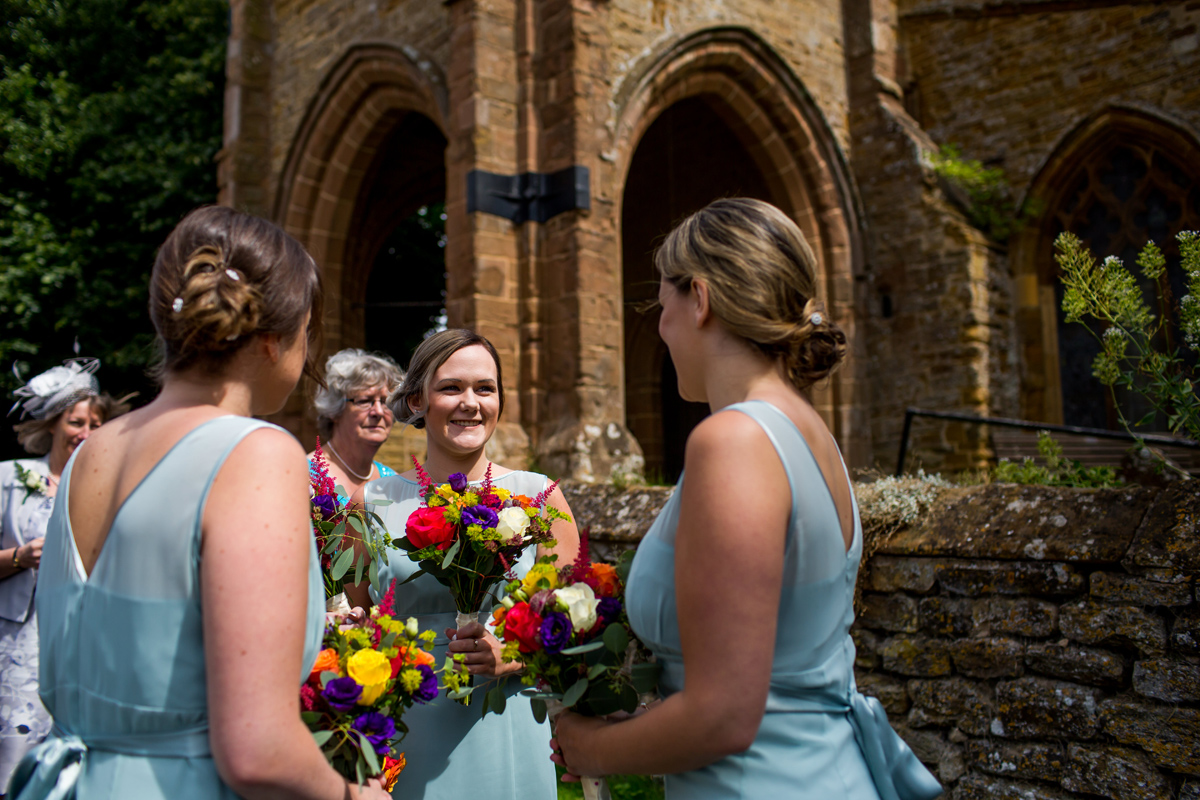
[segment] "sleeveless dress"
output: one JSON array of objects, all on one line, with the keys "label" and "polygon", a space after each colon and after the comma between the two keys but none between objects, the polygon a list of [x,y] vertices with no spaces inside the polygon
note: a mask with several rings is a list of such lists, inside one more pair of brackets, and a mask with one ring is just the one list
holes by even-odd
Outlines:
[{"label": "sleeveless dress", "polygon": [[[553,800],[557,797],[555,770],[549,759],[550,726],[535,722],[528,699],[517,694],[525,687],[516,675],[503,678],[507,699],[504,714],[480,717],[481,687],[468,707],[442,697],[427,706],[416,705],[404,716],[411,732],[400,745],[408,762],[393,791],[394,796],[406,800]],[[448,641],[443,631],[455,627],[456,607],[448,589],[426,574],[403,586],[398,585],[419,568],[401,549],[388,549],[388,564],[380,569],[380,583],[385,589],[396,578],[395,605],[397,617],[416,616],[422,629],[436,631],[434,655],[438,666],[444,663]],[[408,517],[421,503],[419,484],[401,476],[372,481],[366,487],[366,500],[389,499],[393,504],[377,509],[393,539],[403,537]],[[544,475],[518,471],[496,478],[492,484],[533,498],[549,483]],[[515,566],[517,574],[522,577],[536,561],[536,547],[527,549]],[[485,620],[491,604],[485,602],[481,621]],[[483,679],[476,675],[476,687],[484,686]]]},{"label": "sleeveless dress", "polygon": [[[207,421],[186,434],[151,470],[120,507],[90,575],[86,575],[74,541],[65,501],[56,504],[48,527],[36,597],[41,649],[40,694],[56,723],[51,734],[20,763],[11,786],[12,797],[21,800],[71,798],[78,800],[206,800],[237,797],[218,775],[209,744],[207,685],[200,586],[201,521],[209,488],[229,453],[246,435],[270,424],[242,417],[228,416]],[[323,592],[314,540],[310,562],[304,659],[295,677],[297,687],[306,678],[320,648],[324,624]],[[68,497],[75,452],[62,475],[60,497]]]},{"label": "sleeveless dress", "polygon": [[[889,800],[937,797],[942,788],[889,726],[881,704],[856,692],[853,670],[855,648],[848,633],[853,619],[853,595],[862,545],[862,529],[855,503],[853,544],[847,553],[836,508],[819,467],[799,430],[784,413],[764,401],[748,401],[727,407],[750,416],[765,430],[784,466],[791,487],[792,507],[785,548],[783,578],[768,700],[758,735],[749,749],[696,770],[666,776],[667,796],[696,800],[782,797],[821,800]],[[665,697],[684,688],[685,676],[675,595],[675,541],[684,479],[682,475],[677,488],[638,548],[627,585],[627,610],[633,629],[663,664],[659,690]]]}]

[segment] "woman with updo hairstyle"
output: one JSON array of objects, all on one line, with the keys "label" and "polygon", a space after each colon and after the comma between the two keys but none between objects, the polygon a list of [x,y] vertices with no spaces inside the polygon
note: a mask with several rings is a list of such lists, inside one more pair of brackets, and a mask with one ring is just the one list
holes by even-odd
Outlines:
[{"label": "woman with updo hairstyle", "polygon": [[[404,741],[408,765],[394,786],[395,797],[474,798],[481,800],[553,800],[556,796],[554,766],[541,758],[549,727],[534,720],[529,698],[520,694],[519,664],[503,662],[500,643],[489,628],[475,621],[457,628],[455,601],[447,588],[427,574],[406,582],[419,568],[402,549],[392,547],[378,573],[382,587],[393,586],[396,616],[416,616],[422,628],[446,634],[435,640],[434,656],[441,664],[448,653],[461,654],[476,683],[477,696],[488,690],[488,682],[499,681],[507,697],[505,713],[481,717],[477,703],[467,706],[452,701],[412,708],[404,719],[415,733]],[[485,451],[503,411],[505,398],[500,357],[489,339],[471,330],[451,329],[429,335],[414,351],[404,381],[390,398],[397,420],[425,431],[427,455],[423,468],[435,483],[446,483],[451,474],[462,473],[476,485],[490,472],[494,485],[517,495],[536,496],[550,486],[544,474],[512,469],[490,461]],[[393,537],[403,536],[408,516],[423,502],[415,469],[367,484],[366,501],[389,500],[379,511]],[[579,538],[575,523],[559,520],[552,527],[556,546],[529,548],[513,566],[516,577],[523,577],[539,556],[554,553],[560,565],[573,562],[578,552]],[[367,586],[345,585],[351,604],[367,607],[378,598],[366,596]],[[571,512],[560,488],[549,495],[548,503],[570,516]],[[492,597],[482,610],[491,611]]]},{"label": "woman with updo hairstyle", "polygon": [[325,622],[323,591],[310,518],[308,466],[303,449],[289,432],[251,417],[279,412],[303,372],[312,368],[309,345],[319,334],[321,286],[318,268],[300,244],[272,223],[222,207],[208,207],[189,213],[163,242],[150,277],[150,315],[159,336],[161,392],[152,402],[103,426],[77,448],[64,470],[42,553],[36,604],[40,630],[41,698],[54,719],[54,730],[18,766],[9,790],[14,799],[119,797],[125,800],[195,800],[214,798],[386,798],[378,779],[359,788],[331,769],[300,717],[299,688],[317,658]]},{"label": "woman with updo hairstyle", "polygon": [[[325,364],[324,385],[317,389],[314,403],[317,414],[318,434],[330,477],[347,491],[341,502],[361,502],[363,489],[369,481],[397,474],[391,468],[374,460],[377,452],[390,435],[395,418],[387,399],[403,380],[403,373],[391,357],[368,353],[359,349],[345,349],[329,357]],[[315,452],[308,455],[312,461]]]},{"label": "woman with updo hairstyle", "polygon": [[628,579],[626,601],[632,627],[661,663],[660,702],[620,722],[565,713],[559,720],[552,758],[574,775],[666,774],[667,796],[696,800],[773,797],[864,800],[933,798],[942,789],[891,728],[879,703],[856,692],[853,672],[855,648],[849,635],[862,532],[848,473],[832,435],[804,392],[836,367],[846,354],[846,338],[816,298],[815,258],[797,225],[780,210],[756,199],[720,199],[689,217],[670,233],[654,257],[661,278],[659,330],[677,370],[679,394],[688,401],[709,403],[712,413],[693,430],[687,441],[684,472],[672,496],[640,544]]}]

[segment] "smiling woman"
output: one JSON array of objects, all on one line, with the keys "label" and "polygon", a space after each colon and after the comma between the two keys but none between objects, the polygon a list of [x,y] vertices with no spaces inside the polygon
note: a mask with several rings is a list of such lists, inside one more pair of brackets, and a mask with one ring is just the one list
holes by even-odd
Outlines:
[{"label": "smiling woman", "polygon": [[[477,707],[450,703],[414,708],[405,719],[422,736],[405,742],[408,765],[395,787],[395,796],[438,797],[473,796],[509,800],[556,796],[554,767],[543,757],[549,730],[535,722],[527,699],[518,695],[521,683],[512,678],[517,665],[502,662],[500,644],[488,629],[476,622],[455,628],[456,605],[448,589],[426,574],[400,586],[419,568],[400,550],[389,550],[388,564],[379,570],[382,586],[393,585],[396,614],[417,616],[421,629],[445,630],[446,637],[435,641],[435,655],[440,661],[447,651],[464,654],[468,670],[476,677],[477,691],[487,691],[482,682],[500,680],[510,706],[506,713],[481,718]],[[447,330],[430,336],[414,352],[405,381],[390,397],[396,419],[425,431],[428,456],[423,468],[435,482],[446,483],[452,473],[463,473],[471,482],[481,481],[490,470],[494,485],[532,498],[548,486],[545,475],[511,469],[488,461],[485,450],[505,407],[501,362],[489,340],[468,330]],[[403,532],[409,515],[422,503],[415,469],[404,474],[371,482],[366,488],[366,502],[384,498],[392,503],[381,510],[385,523],[394,536]],[[522,577],[540,554],[557,553],[560,564],[574,560],[578,549],[578,533],[573,523],[558,521],[552,529],[557,543],[551,551],[529,549],[513,568]],[[356,604],[371,605],[365,588],[347,586],[347,595]],[[550,494],[549,505],[571,514],[560,489]]]}]

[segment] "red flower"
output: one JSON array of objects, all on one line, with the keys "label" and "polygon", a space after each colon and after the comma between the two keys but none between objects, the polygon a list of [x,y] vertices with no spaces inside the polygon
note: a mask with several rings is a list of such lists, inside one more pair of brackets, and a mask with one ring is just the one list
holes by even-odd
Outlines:
[{"label": "red flower", "polygon": [[300,691],[302,708],[303,711],[312,711],[317,710],[320,694],[318,690],[308,683],[304,683],[301,687]]},{"label": "red flower", "polygon": [[507,612],[504,618],[504,639],[518,642],[520,652],[531,653],[539,650],[537,635],[544,618],[532,611],[527,603],[522,602],[515,605]]},{"label": "red flower", "polygon": [[420,507],[411,514],[406,524],[406,533],[409,541],[420,550],[431,545],[436,545],[438,550],[448,549],[456,537],[455,526],[446,520],[444,507]]}]

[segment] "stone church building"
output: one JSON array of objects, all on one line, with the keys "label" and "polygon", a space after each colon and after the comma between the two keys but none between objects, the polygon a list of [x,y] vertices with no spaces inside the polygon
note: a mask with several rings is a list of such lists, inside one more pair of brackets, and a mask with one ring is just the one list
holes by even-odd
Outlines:
[{"label": "stone church building", "polygon": [[[771,201],[796,219],[818,255],[822,300],[851,339],[850,363],[812,395],[853,466],[894,463],[906,406],[1103,427],[1111,423],[1111,404],[1090,375],[1090,339],[1061,322],[1051,241],[1064,228],[1082,236],[1098,253],[1129,257],[1148,237],[1163,242],[1182,229],[1200,229],[1200,2],[1161,0],[232,0],[223,148],[218,157],[220,202],[274,219],[305,243],[323,270],[327,288],[326,350],[365,345],[409,359],[388,331],[428,324],[431,313],[486,334],[501,352],[508,399],[493,458],[534,461],[548,472],[601,481],[636,468],[673,478],[687,432],[704,411],[680,400],[648,299],[655,295],[652,249],[674,222],[719,196],[748,195]],[[1014,202],[1033,213],[1002,243],[971,226],[961,194],[934,172],[930,154],[946,143],[1006,174]],[[927,424],[915,431],[914,448],[926,466],[973,466],[990,454],[978,427]],[[396,257],[399,229],[444,207],[444,262]],[[316,428],[298,397],[282,420],[308,440]]]}]

